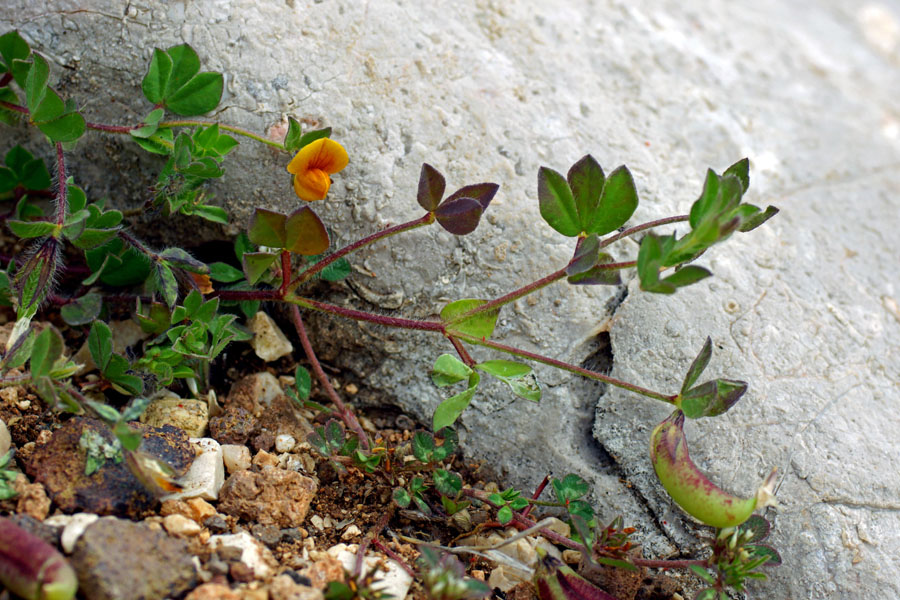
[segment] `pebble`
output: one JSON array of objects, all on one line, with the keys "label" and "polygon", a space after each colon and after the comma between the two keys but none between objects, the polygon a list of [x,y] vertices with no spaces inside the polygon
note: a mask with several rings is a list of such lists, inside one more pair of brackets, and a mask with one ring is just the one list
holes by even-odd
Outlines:
[{"label": "pebble", "polygon": [[204,520],[202,524],[211,532],[215,534],[220,534],[231,530],[231,529],[227,521],[220,515],[216,514]]},{"label": "pebble", "polygon": [[362,532],[355,524],[350,524],[344,531],[341,536],[341,539],[346,541],[356,537],[360,536]]},{"label": "pebble", "polygon": [[252,465],[261,470],[273,468],[278,466],[279,460],[277,456],[261,449],[252,460]]},{"label": "pebble", "polygon": [[[397,561],[390,559],[384,559],[378,556],[367,554],[364,560],[364,566],[368,571],[381,564],[382,566],[377,575],[378,581],[372,587],[392,597],[401,599],[405,598],[412,583],[412,578]],[[334,549],[344,547],[337,552],[335,557],[343,566],[346,570],[350,571],[354,569],[356,561],[356,552],[341,544],[328,550],[330,555]]]},{"label": "pebble", "polygon": [[277,378],[269,372],[260,372],[245,377],[234,383],[229,392],[226,402],[228,407],[240,407],[249,412],[257,418],[263,415],[264,411],[271,406],[274,399],[284,394],[282,388]]},{"label": "pebble", "polygon": [[497,588],[503,592],[507,592],[520,583],[531,581],[532,574],[512,567],[507,565],[502,564],[497,566],[492,570],[488,580],[488,585],[492,588]]},{"label": "pebble", "polygon": [[248,470],[251,466],[251,456],[249,448],[245,445],[241,444],[223,444],[222,446],[224,465],[229,474],[242,470]]},{"label": "pebble", "polygon": [[298,583],[290,576],[285,573],[274,578],[269,586],[269,596],[270,600],[324,600],[322,590]]},{"label": "pebble", "polygon": [[247,567],[256,578],[264,578],[270,575],[277,564],[271,552],[249,533],[243,531],[235,534],[212,536],[209,540],[208,545],[224,557],[223,549],[230,549],[241,563]]},{"label": "pebble", "polygon": [[293,346],[275,322],[266,313],[259,311],[247,323],[248,328],[254,336],[250,343],[258,357],[267,362],[272,362],[293,352]]},{"label": "pebble", "polygon": [[154,396],[144,413],[140,417],[140,422],[157,427],[168,424],[182,429],[189,437],[196,438],[202,437],[206,432],[209,422],[209,405],[207,400],[189,399],[181,398],[168,390],[163,390]]},{"label": "pebble", "polygon": [[169,534],[181,537],[187,537],[194,536],[200,533],[202,528],[197,522],[181,514],[171,514],[163,518],[162,525]]},{"label": "pebble", "polygon": [[277,452],[281,453],[285,453],[289,452],[293,449],[296,444],[296,440],[293,436],[285,434],[275,436],[275,448]]},{"label": "pebble", "polygon": [[282,536],[281,530],[271,525],[268,525],[256,523],[250,529],[252,535],[258,540],[268,547],[273,548],[278,545],[281,540]]},{"label": "pebble", "polygon": [[0,420],[0,459],[2,459],[8,452],[11,446],[11,436],[5,423],[1,418]]},{"label": "pebble", "polygon": [[78,539],[89,525],[93,523],[99,519],[98,515],[90,513],[78,513],[70,515],[55,515],[44,522],[53,526],[62,526],[63,530],[60,539],[60,544],[63,550],[67,554],[71,554]]},{"label": "pebble", "polygon": [[220,444],[211,438],[192,438],[190,441],[197,453],[193,463],[188,471],[180,480],[183,487],[183,491],[163,496],[161,500],[183,499],[190,498],[201,498],[205,500],[216,500],[224,482],[224,467],[222,450]]},{"label": "pebble", "polygon": [[240,471],[230,476],[222,490],[220,502],[218,506],[220,511],[249,521],[273,525],[279,528],[295,527],[301,525],[305,519],[311,502],[318,488],[315,481],[296,472],[273,468],[257,473],[246,471]]},{"label": "pebble", "polygon": [[79,576],[79,595],[94,600],[136,600],[150,598],[180,597],[196,584],[195,568],[185,541],[151,529],[143,524],[112,517],[104,517],[88,526],[75,545],[69,561]]},{"label": "pebble", "polygon": [[306,577],[310,580],[312,587],[324,589],[328,582],[334,581],[339,582],[343,582],[345,577],[345,573],[343,564],[335,558],[324,553],[320,553],[325,556],[315,560],[313,564],[302,570],[300,574]]},{"label": "pebble", "polygon": [[191,591],[185,598],[185,600],[242,600],[242,596],[241,592],[231,589],[228,585],[217,583],[205,583]]},{"label": "pebble", "polygon": [[39,483],[29,483],[27,477],[19,472],[13,482],[12,486],[16,494],[15,498],[16,502],[16,512],[20,514],[26,514],[39,521],[43,521],[49,513],[51,502],[43,486]]}]

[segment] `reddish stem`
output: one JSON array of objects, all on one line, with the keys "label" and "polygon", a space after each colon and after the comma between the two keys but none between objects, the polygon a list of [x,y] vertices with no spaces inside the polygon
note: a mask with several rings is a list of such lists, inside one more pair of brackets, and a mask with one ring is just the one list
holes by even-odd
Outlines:
[{"label": "reddish stem", "polygon": [[459,340],[452,336],[448,335],[447,337],[456,350],[458,354],[463,362],[467,366],[471,368],[476,364],[468,352],[463,345]]},{"label": "reddish stem", "polygon": [[58,190],[57,195],[56,225],[61,227],[64,223],[66,214],[68,209],[67,196],[66,170],[62,143],[56,142]]},{"label": "reddish stem", "polygon": [[209,297],[216,297],[222,300],[241,301],[251,301],[256,300],[263,301],[281,299],[280,290],[249,290],[245,291],[239,290],[216,290]]},{"label": "reddish stem", "polygon": [[7,72],[1,76],[0,77],[0,88],[5,87],[8,85],[13,78],[11,72]]},{"label": "reddish stem", "polygon": [[287,294],[289,279],[291,271],[291,261],[290,252],[282,249],[281,256],[282,281],[280,288],[280,297],[282,298]]},{"label": "reddish stem", "polygon": [[315,375],[323,389],[337,409],[339,414],[347,427],[353,430],[358,436],[360,445],[363,450],[369,450],[368,437],[355,416],[345,405],[331,384],[320,364],[313,349],[305,328],[300,311],[297,305],[291,305],[291,312],[292,319],[302,346],[306,354]]},{"label": "reddish stem", "polygon": [[4,101],[0,101],[0,107],[16,112],[24,114],[30,114],[27,108],[16,104]]},{"label": "reddish stem", "polygon": [[116,126],[90,122],[86,122],[86,128],[111,133],[127,134],[134,130],[139,128],[141,126]]},{"label": "reddish stem", "polygon": [[689,220],[689,215],[679,215],[648,222],[622,231],[600,242],[600,249],[604,248],[619,240],[644,230],[672,223],[681,222]]},{"label": "reddish stem", "polygon": [[376,546],[390,558],[396,561],[410,576],[414,578],[417,576],[413,568],[400,556],[377,538],[372,540],[372,545]]},{"label": "reddish stem", "polygon": [[306,281],[340,258],[372,243],[399,233],[411,230],[434,222],[434,213],[427,213],[423,217],[379,231],[348,245],[333,253],[301,272],[290,284],[289,289],[293,290],[300,284]]},{"label": "reddish stem", "polygon": [[[550,482],[550,475],[545,475],[545,476],[533,494],[531,500],[538,500],[543,491]],[[520,513],[522,517],[527,517],[534,508],[534,504],[528,504]]]},{"label": "reddish stem", "polygon": [[301,297],[293,296],[288,296],[284,300],[299,306],[348,318],[354,320],[369,322],[396,328],[439,332],[445,333],[444,325],[440,322],[434,321],[416,320],[392,317],[346,308]]},{"label": "reddish stem", "polygon": [[392,501],[388,506],[387,510],[381,515],[376,523],[360,543],[357,551],[354,575],[357,579],[361,578],[363,571],[365,553],[370,543],[377,538],[381,531],[386,527],[396,510],[396,506]]}]

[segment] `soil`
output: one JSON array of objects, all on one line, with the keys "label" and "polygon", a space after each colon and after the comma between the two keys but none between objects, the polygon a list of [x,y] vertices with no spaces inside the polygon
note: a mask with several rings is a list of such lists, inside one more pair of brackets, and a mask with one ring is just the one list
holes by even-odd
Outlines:
[{"label": "soil", "polygon": [[[160,502],[121,466],[115,485],[135,487],[130,506],[120,505],[101,498],[90,504],[83,493],[75,500],[47,493],[48,468],[34,468],[51,443],[83,418],[52,410],[27,386],[0,387],[0,417],[8,426],[16,453],[14,466],[31,476],[19,482],[23,494],[0,503],[0,516],[29,515],[42,522],[56,514],[86,511],[86,502],[99,514],[114,515],[140,522],[181,541],[185,552],[195,557],[196,573],[188,584],[170,590],[175,596],[194,599],[224,597],[280,600],[284,598],[322,598],[313,588],[323,589],[328,580],[348,577],[332,559],[343,546],[354,553],[361,542],[369,545],[368,552],[387,560],[384,548],[407,567],[414,567],[419,556],[414,540],[453,547],[463,535],[504,530],[486,506],[470,506],[465,518],[447,518],[437,503],[429,516],[414,508],[400,509],[391,500],[415,431],[426,429],[392,408],[368,409],[359,416],[375,443],[385,449],[386,463],[374,474],[346,462],[335,462],[307,448],[305,471],[318,485],[302,525],[282,528],[267,522],[222,513],[217,499],[206,502],[213,514],[194,514],[184,503]],[[290,377],[303,350],[267,365],[254,355],[248,344],[237,344],[226,354],[229,362],[213,364],[211,379],[221,404],[228,409],[233,384],[248,376],[265,370],[277,377]],[[679,580],[666,575],[608,569],[591,577],[621,600],[678,599],[682,590]],[[223,443],[235,443],[234,435],[240,436],[254,458],[253,470],[284,467],[273,445],[276,409],[256,419],[256,429],[236,418],[233,424],[212,429]],[[276,564],[262,577],[246,564],[246,555],[211,549],[207,542],[212,535],[233,534],[246,531],[270,551]],[[472,462],[457,453],[442,466],[462,476],[464,486],[491,491],[502,489],[502,482],[490,482],[491,466]],[[67,355],[72,356],[84,342],[87,328],[70,328],[46,310],[50,324],[58,328],[68,345]],[[461,555],[469,576],[489,582],[498,563],[477,556]],[[530,582],[503,589],[494,588],[491,598],[536,598]],[[346,398],[373,394],[348,376],[339,389]],[[166,516],[181,512],[196,520],[196,527],[176,531]],[[100,592],[86,591],[84,584],[105,574],[78,572],[83,585],[78,597],[106,597]],[[312,411],[301,411],[314,427],[324,424],[328,416]],[[416,578],[409,589],[408,598],[426,598],[420,579]],[[81,462],[76,436],[68,441],[68,453]],[[15,314],[4,308],[0,320],[7,331]],[[312,400],[327,405],[327,399],[314,383]],[[113,405],[127,401],[110,390],[107,396]],[[76,385],[87,383],[96,375],[86,374],[75,378]],[[325,368],[339,383],[343,374],[325,364]],[[99,569],[90,560],[76,569]],[[536,509],[530,516],[537,521],[547,515]],[[577,555],[564,554],[578,568]],[[0,600],[11,598],[9,591],[0,591]],[[66,477],[77,480],[80,473],[65,473]],[[252,408],[243,397],[239,404]],[[260,434],[259,422],[268,423]],[[186,440],[182,431],[173,437]],[[174,390],[188,397],[187,390]]]}]

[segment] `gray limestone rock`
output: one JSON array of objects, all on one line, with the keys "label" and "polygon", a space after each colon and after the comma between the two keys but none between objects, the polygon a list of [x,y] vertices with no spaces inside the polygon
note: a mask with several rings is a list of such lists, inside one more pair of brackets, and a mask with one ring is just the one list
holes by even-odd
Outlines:
[{"label": "gray limestone rock", "polygon": [[[899,477],[895,469],[900,332],[897,281],[900,175],[900,4],[895,0],[861,4],[824,0],[809,3],[581,0],[453,3],[213,0],[126,3],[94,0],[89,9],[72,0],[43,3],[3,0],[0,26],[15,27],[52,62],[54,76],[92,120],[132,124],[150,110],[138,89],[153,47],[190,42],[206,67],[226,72],[226,91],[219,120],[277,136],[287,114],[313,125],[330,125],[352,159],[317,210],[336,233],[336,245],[421,215],[414,198],[420,163],[427,161],[446,173],[449,188],[482,180],[503,184],[477,233],[458,239],[432,226],[354,255],[354,271],[338,303],[417,318],[432,318],[452,299],[501,295],[566,264],[573,247],[538,220],[534,175],[541,164],[563,171],[589,151],[609,170],[627,162],[643,199],[632,223],[685,212],[699,192],[706,167],[720,170],[745,155],[752,161],[750,203],[780,205],[784,212],[760,230],[736,237],[699,260],[717,276],[668,298],[640,293],[633,282],[622,288],[574,289],[559,283],[503,310],[495,339],[600,370],[614,360],[613,375],[672,394],[679,379],[708,334],[716,346],[708,374],[748,380],[751,392],[727,416],[687,425],[693,455],[716,482],[748,494],[768,467],[778,464],[783,474],[774,538],[787,563],[756,589],[761,596],[782,598],[891,597],[900,595]],[[546,396],[539,406],[511,399],[498,387],[481,391],[462,420],[466,451],[494,463],[512,483],[531,487],[547,472],[576,472],[590,480],[602,515],[622,514],[644,532],[641,540],[654,555],[696,548],[696,528],[662,496],[647,457],[648,432],[668,412],[662,405],[539,367]],[[323,359],[353,371],[379,399],[387,389],[400,406],[427,423],[441,396],[426,377],[432,360],[450,347],[427,334],[402,335],[371,325],[310,318],[311,335]],[[141,206],[161,162],[143,156],[130,141],[89,136],[72,155],[71,172],[91,197],[112,196],[121,206]],[[257,203],[285,211],[296,206],[283,156],[243,142],[214,191],[240,229]],[[8,137],[49,158],[48,148],[22,128]],[[188,227],[194,241],[221,235],[192,221],[166,228]],[[637,245],[625,242],[615,248],[617,259],[632,259]],[[475,350],[477,360],[495,356]]]}]

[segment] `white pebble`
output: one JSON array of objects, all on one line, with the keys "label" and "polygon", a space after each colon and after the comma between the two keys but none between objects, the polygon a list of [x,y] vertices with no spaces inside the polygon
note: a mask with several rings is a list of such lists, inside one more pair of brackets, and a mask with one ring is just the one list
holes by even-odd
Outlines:
[{"label": "white pebble", "polygon": [[296,440],[293,436],[286,434],[282,434],[275,437],[275,446],[276,450],[280,453],[284,453],[289,452],[293,449],[296,444]]}]

